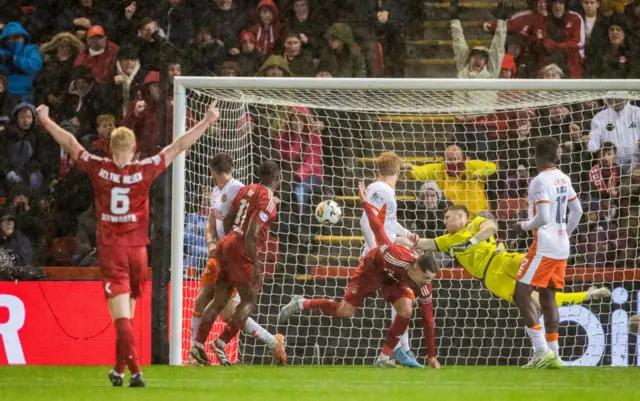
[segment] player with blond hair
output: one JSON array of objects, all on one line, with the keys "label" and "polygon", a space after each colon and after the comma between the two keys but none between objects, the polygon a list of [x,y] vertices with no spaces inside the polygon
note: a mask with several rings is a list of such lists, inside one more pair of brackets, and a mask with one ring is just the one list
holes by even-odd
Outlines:
[{"label": "player with blond hair", "polygon": [[[366,192],[368,197],[367,201],[377,218],[383,225],[385,233],[393,243],[397,237],[406,237],[409,242],[414,243],[420,238],[404,228],[397,220],[397,203],[395,189],[400,175],[402,160],[395,152],[385,152],[380,154],[375,163],[377,174],[377,180],[368,186]],[[411,367],[422,368],[411,351],[409,345],[408,330],[403,333],[401,340],[397,344],[393,352],[393,357],[400,365]],[[379,246],[367,215],[364,211],[361,220],[361,228],[365,241],[362,257],[366,256],[369,251]],[[433,328],[432,313],[423,316],[423,325]],[[431,283],[425,285],[425,289],[419,289],[419,293],[431,294]],[[430,365],[436,367],[437,363],[434,358],[430,358]],[[396,317],[396,310],[392,307],[392,319]],[[430,319],[424,320],[425,316],[431,316],[431,323],[426,322]],[[429,311],[431,311],[431,305],[429,301]]]},{"label": "player with blond hair", "polygon": [[219,113],[215,101],[208,109],[203,120],[156,155],[142,160],[136,160],[136,139],[132,130],[122,127],[113,130],[110,140],[111,159],[94,156],[83,148],[72,134],[63,129],[49,117],[49,107],[43,104],[37,108],[38,118],[42,125],[88,176],[93,185],[97,223],[96,239],[98,244],[99,266],[101,272],[104,291],[116,331],[116,363],[108,375],[113,386],[122,386],[126,367],[132,372],[128,387],[145,387],[138,359],[138,352],[132,324],[136,301],[142,294],[148,275],[148,259],[147,254],[149,215],[149,190],[154,180],[183,152],[196,142],[208,128],[218,120]]}]

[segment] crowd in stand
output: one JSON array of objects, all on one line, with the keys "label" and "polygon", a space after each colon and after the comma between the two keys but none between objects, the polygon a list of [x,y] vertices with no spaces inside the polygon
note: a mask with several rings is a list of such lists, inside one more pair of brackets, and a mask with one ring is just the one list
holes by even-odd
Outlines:
[{"label": "crowd in stand", "polygon": [[[156,153],[163,143],[159,113],[168,115],[166,129],[170,131],[173,102],[170,95],[173,78],[180,75],[217,76],[404,77],[405,32],[413,19],[425,17],[415,12],[418,2],[399,0],[162,0],[9,0],[0,2],[0,197],[6,198],[0,212],[0,247],[24,265],[72,264],[86,267],[96,263],[95,226],[91,185],[70,159],[37,123],[34,104],[48,104],[53,117],[96,155],[109,156],[109,135],[115,126],[126,126],[135,131],[140,158]],[[412,177],[426,181],[419,194],[427,216],[458,200],[450,194],[474,194],[472,212],[500,211],[501,201],[522,197],[533,173],[527,153],[535,136],[551,134],[561,138],[563,162],[581,184],[590,213],[575,249],[591,264],[635,259],[637,216],[632,205],[637,205],[638,185],[633,170],[637,166],[638,148],[620,142],[624,132],[608,128],[605,116],[597,127],[597,115],[617,106],[599,102],[523,112],[510,120],[518,125],[502,127],[500,117],[486,116],[481,120],[458,117],[454,136],[460,147],[449,147],[441,169],[416,167]],[[467,48],[456,2],[451,3],[451,27],[459,77],[470,78],[638,78],[640,74],[640,1],[607,3],[592,0],[533,0],[531,10],[512,15],[502,1],[495,14],[499,22],[486,22],[482,29],[495,34],[491,48]],[[325,143],[324,123],[331,112],[294,106],[279,117],[287,123],[266,135],[275,153],[290,170],[294,184],[291,189],[299,215],[309,214],[309,196],[325,183],[325,177],[344,173],[337,160],[346,158],[352,147]],[[473,188],[466,184],[462,192],[450,189],[462,184],[448,182],[469,170]],[[70,255],[64,239],[73,237],[79,242]],[[626,112],[640,116],[634,105],[619,100]],[[495,138],[507,139],[507,146],[497,152]],[[433,226],[415,228],[435,233],[443,227]],[[325,167],[327,149],[337,155]],[[492,143],[485,149],[474,148],[471,144]],[[517,248],[519,240],[504,237]],[[597,144],[593,138],[595,132],[601,132]],[[638,127],[628,127],[638,136]],[[482,160],[501,160],[498,164]]]}]

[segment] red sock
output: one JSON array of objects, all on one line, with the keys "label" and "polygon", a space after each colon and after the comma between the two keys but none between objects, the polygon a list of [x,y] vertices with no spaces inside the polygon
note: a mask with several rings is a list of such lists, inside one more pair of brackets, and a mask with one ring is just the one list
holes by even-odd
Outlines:
[{"label": "red sock", "polygon": [[201,320],[195,337],[195,342],[204,345],[208,337],[210,332],[213,325],[213,322],[209,322],[207,321]]},{"label": "red sock", "polygon": [[120,374],[125,374],[126,364],[125,360],[126,356],[123,355],[123,352],[121,342],[117,336],[116,341],[116,363],[113,369],[116,372]]},{"label": "red sock", "polygon": [[312,299],[308,300],[303,300],[303,309],[307,309],[320,311],[322,314],[330,316],[336,316],[339,307],[339,303],[333,300],[327,299]]},{"label": "red sock", "polygon": [[137,349],[131,320],[128,318],[119,318],[114,321],[117,333],[117,339],[120,343],[120,349],[122,353],[122,357],[126,364],[132,374],[140,373],[140,369],[137,357]]},{"label": "red sock", "polygon": [[223,341],[226,345],[227,344],[235,337],[235,335],[242,329],[234,323],[233,322],[229,322],[225,327],[225,328],[219,337],[219,339]]},{"label": "red sock", "polygon": [[385,343],[381,352],[384,355],[389,356],[392,352],[409,325],[411,319],[397,315],[396,315],[388,331]]}]

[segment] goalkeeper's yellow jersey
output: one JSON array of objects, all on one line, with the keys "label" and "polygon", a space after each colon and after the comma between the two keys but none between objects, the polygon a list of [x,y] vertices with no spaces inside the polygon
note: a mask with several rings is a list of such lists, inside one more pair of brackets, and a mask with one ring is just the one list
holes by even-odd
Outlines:
[{"label": "goalkeeper's yellow jersey", "polygon": [[[493,254],[499,249],[494,237],[493,236],[487,240],[480,242],[464,252],[456,252],[455,257],[459,264],[469,273],[476,278],[482,279],[484,271]],[[480,225],[488,219],[480,217],[476,217],[463,228],[454,234],[445,234],[434,239],[439,252],[448,252],[450,248],[454,245],[465,242],[478,233]]]}]

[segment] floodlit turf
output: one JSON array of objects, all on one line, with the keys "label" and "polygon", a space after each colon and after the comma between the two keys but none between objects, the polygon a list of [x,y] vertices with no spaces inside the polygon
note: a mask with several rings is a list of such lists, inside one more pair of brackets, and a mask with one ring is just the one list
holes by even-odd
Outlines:
[{"label": "floodlit turf", "polygon": [[148,387],[144,389],[112,388],[107,379],[107,367],[0,367],[0,400],[64,401],[87,400],[154,400],[158,401],[235,400],[317,400],[340,401],[376,400],[427,401],[460,400],[469,401],[504,400],[588,400],[611,401],[640,399],[640,371],[635,368],[567,368],[557,371],[526,371],[516,367],[446,367],[438,371],[430,369],[418,370],[406,369],[380,370],[368,367],[256,367],[238,366],[229,368],[211,367],[162,367],[146,367],[145,372]]}]

